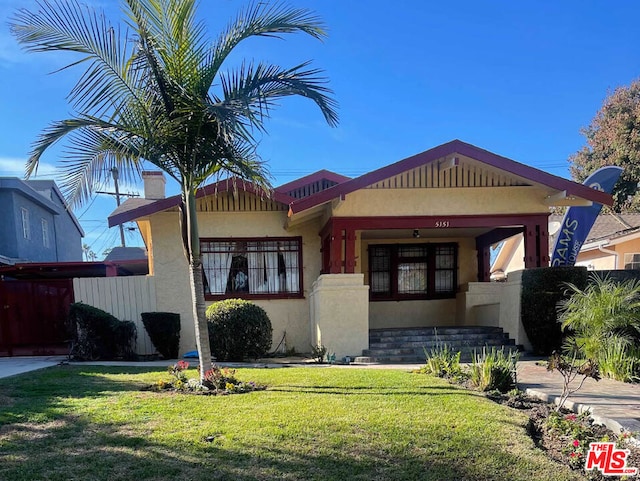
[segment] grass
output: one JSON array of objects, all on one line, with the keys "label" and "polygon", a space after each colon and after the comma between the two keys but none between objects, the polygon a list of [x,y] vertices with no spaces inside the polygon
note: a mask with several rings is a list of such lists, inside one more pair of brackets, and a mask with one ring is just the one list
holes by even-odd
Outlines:
[{"label": "grass", "polygon": [[213,397],[140,391],[142,387],[167,374],[142,368],[119,368],[64,366],[0,380],[0,480],[202,480],[383,480],[564,480],[581,479],[579,475],[547,459],[534,445],[525,432],[526,416],[433,377],[398,371],[324,368],[242,369],[237,372],[239,380],[267,383],[269,390],[238,395]]}]

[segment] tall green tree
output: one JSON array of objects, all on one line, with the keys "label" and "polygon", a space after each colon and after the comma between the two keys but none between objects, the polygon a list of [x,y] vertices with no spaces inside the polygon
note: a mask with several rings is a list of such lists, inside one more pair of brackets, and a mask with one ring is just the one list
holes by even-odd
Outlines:
[{"label": "tall green tree", "polygon": [[91,197],[93,188],[108,177],[111,168],[116,167],[128,179],[140,173],[142,161],[153,164],[179,183],[182,192],[181,221],[184,251],[189,267],[197,345],[202,374],[211,367],[211,352],[208,338],[195,198],[197,189],[210,178],[229,175],[252,181],[269,192],[268,172],[256,153],[255,132],[265,132],[264,121],[277,101],[284,97],[298,95],[311,99],[320,109],[329,125],[337,125],[336,106],[321,71],[310,67],[308,62],[289,68],[261,62],[246,61],[234,68],[222,70],[226,60],[240,43],[251,37],[281,37],[286,34],[303,33],[321,40],[325,35],[322,21],[311,11],[260,2],[242,9],[213,42],[207,37],[205,25],[197,18],[197,0],[122,0],[127,24],[111,23],[104,14],[73,0],[38,0],[38,11],[18,10],[10,22],[12,32],[23,47],[32,52],[66,51],[77,54],[75,60],[62,68],[86,68],[68,96],[75,111],[74,117],[54,122],[43,131],[35,143],[26,167],[27,177],[36,171],[41,158],[48,148],[63,138],[67,141],[67,156],[59,162],[63,173],[62,188],[70,203],[77,206]]},{"label": "tall green tree", "polygon": [[614,201],[613,210],[617,212],[640,212],[640,195],[638,187],[640,180],[640,78],[627,86],[618,88],[605,99],[602,106],[589,125],[581,131],[586,138],[586,145],[576,153],[570,157],[570,173],[575,180],[582,182],[593,172],[602,166],[617,165],[625,169],[613,192]]}]

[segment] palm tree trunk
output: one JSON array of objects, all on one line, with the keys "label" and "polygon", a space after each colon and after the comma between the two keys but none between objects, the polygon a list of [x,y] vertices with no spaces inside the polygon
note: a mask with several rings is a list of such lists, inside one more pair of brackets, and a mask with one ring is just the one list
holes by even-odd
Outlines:
[{"label": "palm tree trunk", "polygon": [[200,379],[204,381],[204,374],[212,368],[212,360],[206,315],[206,308],[204,296],[204,289],[202,275],[202,264],[199,239],[199,234],[196,207],[195,196],[192,190],[190,190],[184,197],[186,205],[184,220],[186,224],[188,236],[188,246],[185,246],[188,253],[190,284],[192,296],[196,344],[199,356],[200,370]]}]

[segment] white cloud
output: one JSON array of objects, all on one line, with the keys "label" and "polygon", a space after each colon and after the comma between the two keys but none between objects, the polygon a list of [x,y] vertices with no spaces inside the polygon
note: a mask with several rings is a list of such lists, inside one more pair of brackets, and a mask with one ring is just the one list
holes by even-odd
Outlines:
[{"label": "white cloud", "polygon": [[[0,176],[16,177],[23,178],[25,173],[26,159],[6,157],[0,157]],[[55,177],[59,174],[59,170],[55,165],[41,161],[38,168],[37,175],[32,176],[32,178],[39,179]]]}]

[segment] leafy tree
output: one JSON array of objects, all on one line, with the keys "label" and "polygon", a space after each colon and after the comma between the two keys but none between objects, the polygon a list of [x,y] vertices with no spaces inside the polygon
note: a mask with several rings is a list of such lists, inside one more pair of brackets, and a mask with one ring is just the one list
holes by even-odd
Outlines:
[{"label": "leafy tree", "polygon": [[78,54],[78,59],[62,68],[87,66],[69,95],[76,117],[53,122],[37,139],[26,166],[27,177],[36,171],[41,157],[50,146],[66,137],[69,155],[60,161],[64,176],[62,187],[72,206],[84,202],[91,196],[93,187],[107,178],[114,166],[126,177],[135,179],[144,160],[153,164],[179,183],[182,192],[181,221],[184,251],[189,267],[197,345],[200,356],[201,375],[210,369],[211,363],[201,271],[201,257],[195,199],[197,189],[212,176],[230,175],[251,181],[268,191],[267,171],[256,153],[254,131],[265,132],[263,123],[278,99],[298,94],[314,101],[330,125],[337,125],[336,106],[320,70],[309,68],[309,61],[289,69],[265,63],[245,62],[229,71],[222,71],[222,66],[236,46],[250,37],[281,37],[285,34],[304,33],[318,39],[325,37],[322,22],[312,12],[279,4],[257,3],[244,8],[213,43],[207,38],[204,24],[197,19],[196,0],[122,0],[122,6],[126,16],[126,28],[106,19],[105,15],[73,0],[38,0],[39,11],[19,10],[11,21],[12,34],[30,52],[68,51]]},{"label": "leafy tree", "polygon": [[613,192],[614,202],[613,210],[617,212],[632,211],[640,211],[640,193],[638,193],[638,184],[640,180],[640,78],[627,87],[619,87],[605,99],[602,106],[588,127],[581,130],[586,139],[586,146],[570,157],[570,173],[575,180],[582,182],[593,172],[602,166],[617,165],[625,169]]}]

